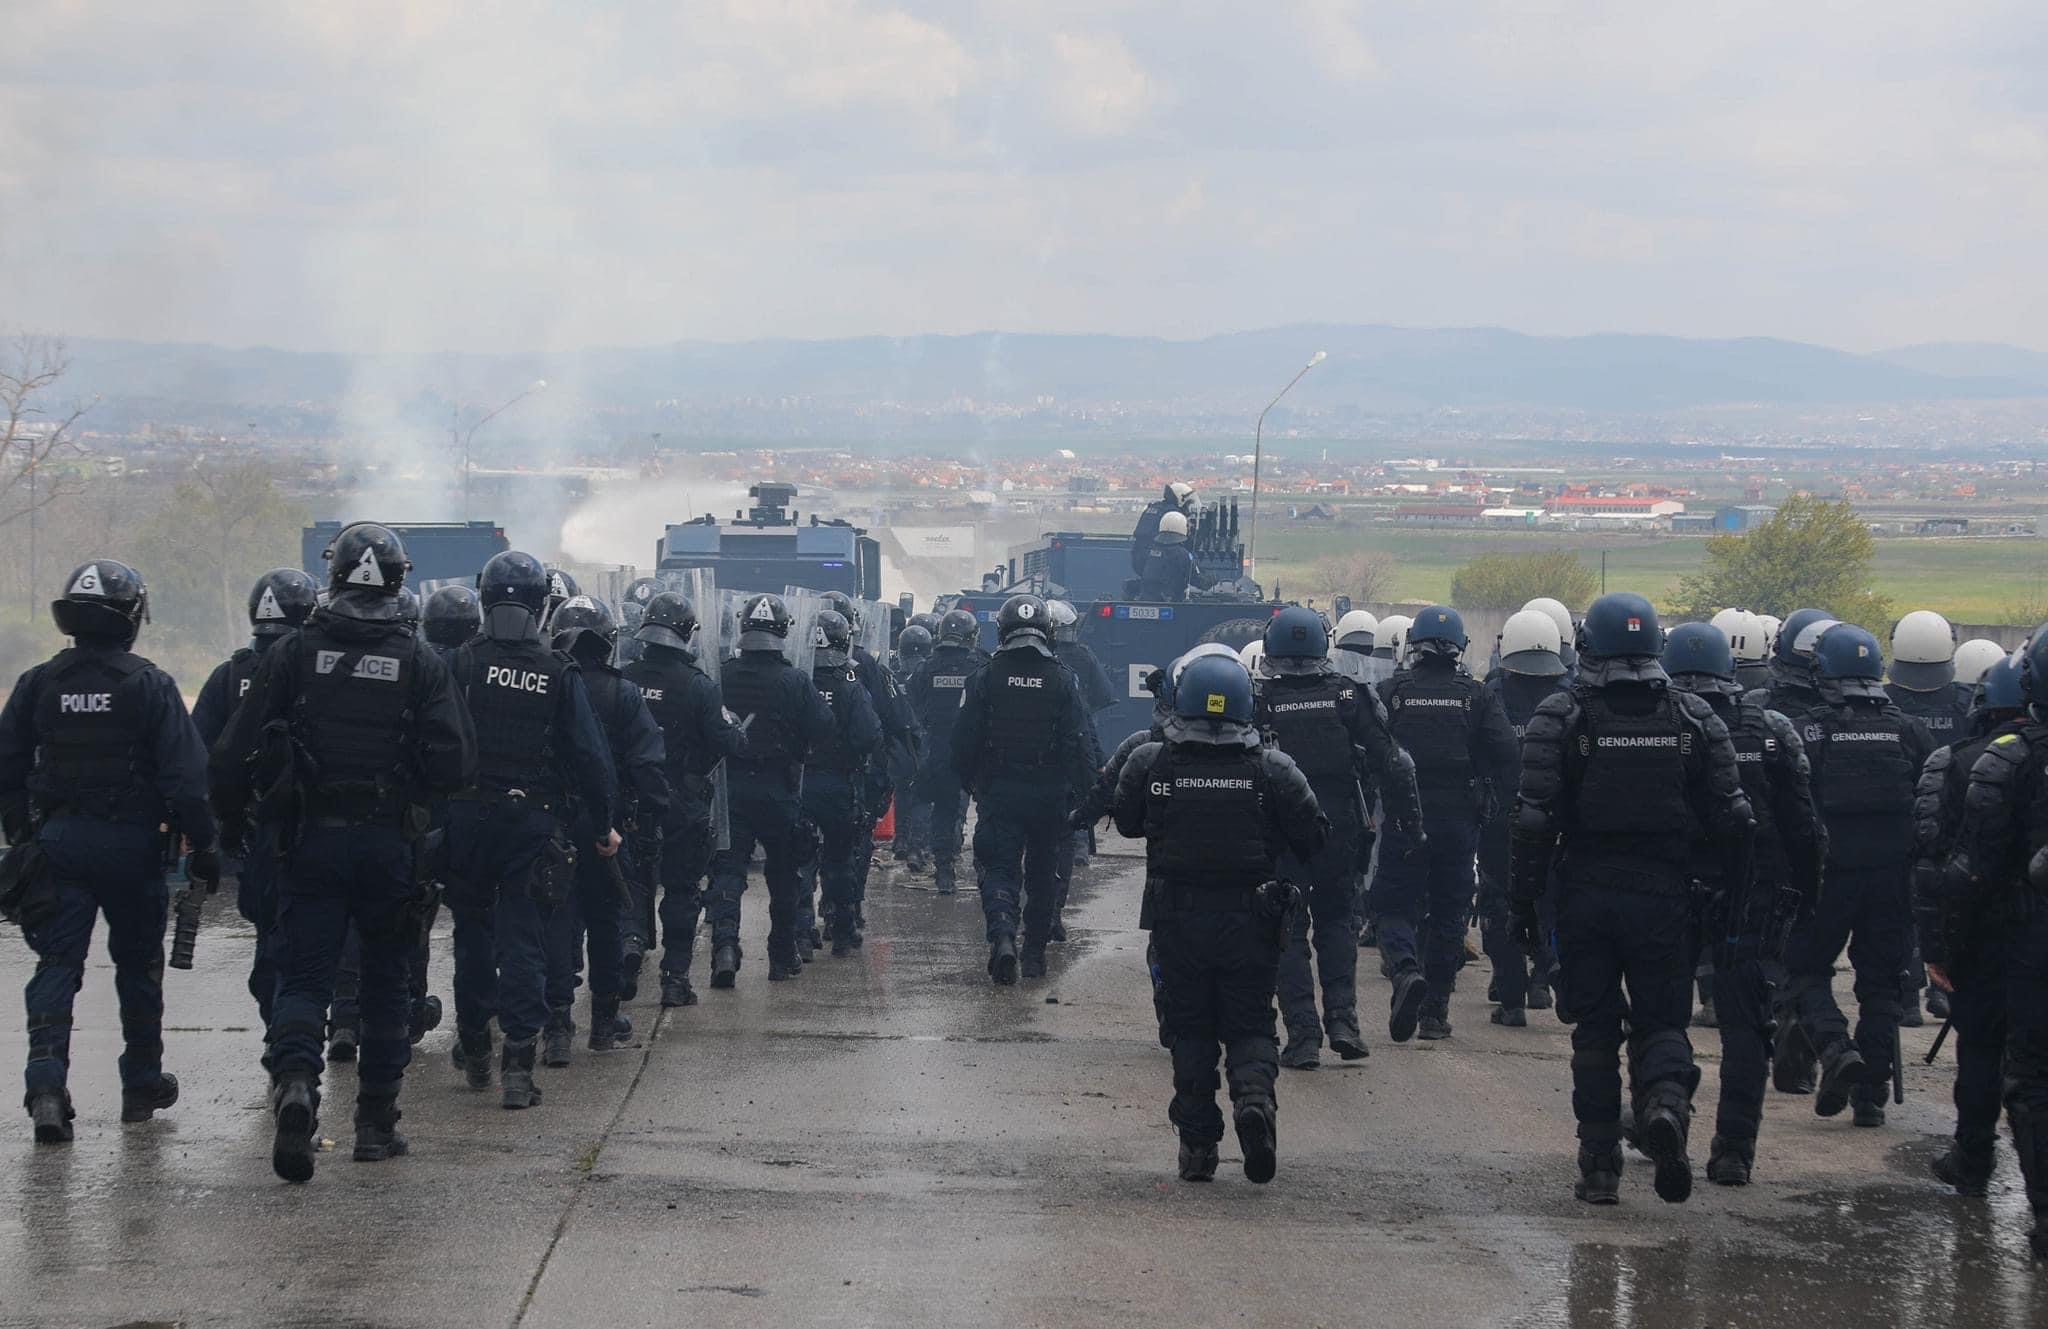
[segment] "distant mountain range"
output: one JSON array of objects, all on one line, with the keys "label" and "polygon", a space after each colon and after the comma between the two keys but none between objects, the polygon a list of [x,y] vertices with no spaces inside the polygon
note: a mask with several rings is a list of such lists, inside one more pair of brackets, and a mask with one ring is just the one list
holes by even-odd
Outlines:
[{"label": "distant mountain range", "polygon": [[295,414],[308,426],[360,417],[371,399],[379,416],[445,424],[449,401],[492,402],[541,377],[551,381],[550,397],[614,417],[620,429],[696,417],[738,431],[751,420],[809,414],[885,428],[889,420],[914,416],[1098,418],[1126,430],[1139,418],[1197,424],[1211,415],[1243,425],[1316,349],[1330,357],[1289,401],[1298,419],[1417,415],[1448,408],[1503,408],[1637,415],[1727,404],[1844,404],[2048,396],[2048,354],[2003,345],[1935,343],[1866,355],[1770,338],[1712,340],[1632,335],[1541,337],[1487,328],[1428,330],[1373,326],[1304,325],[1182,341],[1119,336],[1002,334],[707,343],[541,355],[311,353],[74,339],[71,389],[103,396],[106,416],[200,423]]}]

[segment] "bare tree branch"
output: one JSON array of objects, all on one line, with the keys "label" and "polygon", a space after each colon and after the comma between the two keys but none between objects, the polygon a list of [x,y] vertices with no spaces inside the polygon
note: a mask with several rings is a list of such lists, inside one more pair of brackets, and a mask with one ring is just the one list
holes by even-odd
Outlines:
[{"label": "bare tree branch", "polygon": [[48,469],[53,460],[83,452],[76,426],[94,402],[76,403],[67,408],[51,408],[49,400],[71,366],[63,341],[24,332],[14,335],[0,358],[0,528],[58,499],[79,492],[84,486],[83,473],[66,467]]}]

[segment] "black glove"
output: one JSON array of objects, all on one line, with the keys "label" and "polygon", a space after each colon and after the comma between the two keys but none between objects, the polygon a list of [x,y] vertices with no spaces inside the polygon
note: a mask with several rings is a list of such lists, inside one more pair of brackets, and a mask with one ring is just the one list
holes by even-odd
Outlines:
[{"label": "black glove", "polygon": [[210,895],[218,891],[221,873],[219,852],[215,849],[209,848],[191,851],[187,856],[186,869],[188,878],[197,885],[203,885],[206,894]]},{"label": "black glove", "polygon": [[1078,832],[1089,830],[1093,825],[1097,816],[1086,806],[1075,809],[1069,816],[1068,823],[1071,830]]},{"label": "black glove", "polygon": [[1537,901],[1512,898],[1510,902],[1511,926],[1511,936],[1526,953],[1533,953],[1541,947],[1541,929]]}]

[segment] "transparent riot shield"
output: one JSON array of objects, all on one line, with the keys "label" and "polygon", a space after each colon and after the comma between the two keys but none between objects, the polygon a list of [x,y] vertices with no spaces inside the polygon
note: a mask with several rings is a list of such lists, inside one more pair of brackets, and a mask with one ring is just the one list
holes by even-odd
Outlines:
[{"label": "transparent riot shield", "polygon": [[[715,682],[719,682],[727,659],[725,627],[727,622],[713,569],[703,568],[663,573],[658,580],[658,591],[683,595],[695,610],[699,625],[692,642],[697,666]],[[708,775],[711,781],[712,846],[716,849],[730,848],[729,781],[725,763],[721,760]]]},{"label": "transparent riot shield", "polygon": [[861,616],[861,622],[854,635],[855,645],[864,649],[877,662],[887,669],[891,661],[894,643],[891,631],[891,607],[885,603],[857,599],[856,604]]},{"label": "transparent riot shield", "polygon": [[819,594],[797,587],[788,587],[782,595],[791,617],[790,630],[785,645],[785,656],[808,679],[813,672],[817,647],[816,620],[819,612],[829,607]]}]

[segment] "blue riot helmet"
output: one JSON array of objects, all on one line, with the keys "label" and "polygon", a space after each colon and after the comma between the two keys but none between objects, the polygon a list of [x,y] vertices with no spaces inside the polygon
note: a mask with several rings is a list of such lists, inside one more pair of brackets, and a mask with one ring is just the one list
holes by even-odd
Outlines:
[{"label": "blue riot helmet", "polygon": [[1988,668],[1979,683],[1975,700],[1976,709],[1983,712],[2016,711],[2026,709],[2026,691],[2023,681],[2023,656],[2019,653],[2000,658]]},{"label": "blue riot helmet", "polygon": [[430,644],[446,647],[460,646],[474,637],[481,628],[482,612],[476,592],[464,586],[451,585],[438,588],[427,598],[423,610],[423,633]]},{"label": "blue riot helmet", "polygon": [[1818,674],[1823,679],[1834,680],[1857,679],[1877,680],[1882,678],[1884,665],[1882,649],[1873,634],[1855,625],[1837,623],[1821,635],[1814,651]]},{"label": "blue riot helmet", "polygon": [[1827,611],[1813,608],[1801,608],[1794,611],[1784,619],[1778,630],[1773,647],[1773,661],[1786,664],[1804,663],[1797,648],[1802,634],[1812,624],[1833,618]]},{"label": "blue riot helmet", "polygon": [[1431,605],[1417,612],[1404,635],[1406,650],[1412,659],[1433,654],[1455,658],[1463,653],[1468,641],[1461,615],[1449,606]]},{"label": "blue riot helmet", "polygon": [[1165,682],[1162,697],[1170,703],[1174,698],[1179,680],[1188,667],[1198,660],[1211,657],[1237,659],[1237,652],[1221,642],[1200,643],[1170,663],[1165,673]]},{"label": "blue riot helmet", "polygon": [[2035,629],[2028,639],[2020,658],[2022,689],[2028,705],[2040,705],[2048,702],[2048,622]]},{"label": "blue riot helmet", "polygon": [[1600,597],[1589,608],[1578,626],[1577,650],[1581,656],[1606,659],[1622,658],[1661,657],[1664,647],[1664,634],[1654,608],[1646,598],[1633,592],[1617,592]]},{"label": "blue riot helmet", "polygon": [[1667,635],[1662,656],[1663,667],[1676,684],[1690,691],[1737,691],[1734,657],[1728,640],[1722,630],[1707,623],[1688,623],[1676,627]]},{"label": "blue riot helmet", "polygon": [[1281,610],[1270,619],[1264,634],[1264,657],[1277,672],[1312,672],[1324,668],[1328,653],[1329,637],[1328,629],[1321,616],[1310,608],[1290,607]]},{"label": "blue riot helmet", "polygon": [[549,577],[541,563],[529,554],[516,550],[499,553],[487,562],[479,578],[478,595],[483,611],[485,634],[497,640],[537,639],[549,596]]},{"label": "blue riot helmet", "polygon": [[1174,689],[1176,715],[1183,719],[1220,721],[1244,724],[1253,720],[1253,695],[1250,675],[1234,657],[1215,655],[1194,660],[1182,671]]}]

